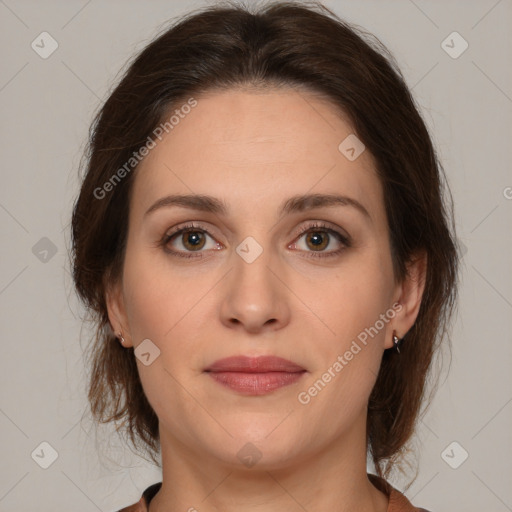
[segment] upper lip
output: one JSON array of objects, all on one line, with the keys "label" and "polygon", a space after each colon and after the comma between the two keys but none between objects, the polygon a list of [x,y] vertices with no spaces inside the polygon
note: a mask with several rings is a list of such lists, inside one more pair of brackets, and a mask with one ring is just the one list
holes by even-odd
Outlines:
[{"label": "upper lip", "polygon": [[288,360],[275,356],[259,356],[255,357],[243,356],[234,356],[222,359],[216,361],[204,370],[208,372],[239,372],[254,373],[277,372],[300,372],[306,369]]}]

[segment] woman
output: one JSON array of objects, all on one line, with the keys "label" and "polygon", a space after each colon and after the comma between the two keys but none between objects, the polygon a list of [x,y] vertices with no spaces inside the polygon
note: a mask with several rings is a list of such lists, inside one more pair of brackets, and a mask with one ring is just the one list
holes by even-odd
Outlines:
[{"label": "woman", "polygon": [[[89,399],[97,421],[124,421],[133,444],[147,449],[155,463],[160,453],[163,479],[146,490],[138,502],[122,511],[345,511],[392,512],[420,510],[385,480],[401,463],[418,419],[432,358],[446,333],[455,304],[458,260],[452,216],[443,199],[442,174],[428,131],[393,59],[376,39],[362,34],[321,5],[277,2],[254,9],[229,3],[192,12],[156,38],[139,54],[99,112],[92,129],[86,171],[72,218],[74,283],[81,298],[93,314],[98,330],[91,352]],[[377,475],[367,473],[368,454]]]}]

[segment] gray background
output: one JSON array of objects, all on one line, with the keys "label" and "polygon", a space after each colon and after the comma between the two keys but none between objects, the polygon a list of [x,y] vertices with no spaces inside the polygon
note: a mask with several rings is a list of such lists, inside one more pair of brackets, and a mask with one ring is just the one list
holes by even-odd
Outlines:
[{"label": "gray background", "polygon": [[[96,438],[88,418],[82,353],[91,331],[80,323],[82,312],[72,289],[67,252],[71,206],[78,189],[77,170],[92,115],[108,93],[128,59],[147,44],[168,19],[204,3],[185,1],[40,1],[0,0],[0,39],[3,63],[0,71],[1,153],[0,224],[2,231],[0,282],[1,347],[0,370],[0,511],[9,512],[72,510],[110,512],[138,500],[144,488],[160,479],[160,471],[125,448],[108,427]],[[459,239],[465,247],[459,312],[453,330],[453,360],[446,355],[438,394],[418,430],[416,444],[421,454],[418,478],[405,494],[416,504],[434,511],[512,511],[512,404],[511,351],[512,285],[510,255],[512,248],[512,193],[511,152],[512,74],[511,65],[512,2],[508,0],[454,1],[332,1],[324,2],[346,20],[358,24],[378,36],[395,55],[431,129],[454,196]],[[30,45],[45,30],[58,42],[58,49],[45,60]],[[455,30],[470,44],[467,50],[455,59],[440,44]],[[59,456],[47,470],[35,462],[51,455],[41,442],[48,442]],[[461,40],[448,40],[452,53],[461,50]],[[390,482],[401,490],[407,479],[395,478]],[[463,448],[470,456],[456,469],[451,468],[462,460]]]}]

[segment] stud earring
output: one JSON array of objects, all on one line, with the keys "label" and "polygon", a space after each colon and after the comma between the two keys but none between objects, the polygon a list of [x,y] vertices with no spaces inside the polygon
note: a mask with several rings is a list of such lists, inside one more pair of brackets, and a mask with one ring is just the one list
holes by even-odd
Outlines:
[{"label": "stud earring", "polygon": [[394,346],[397,352],[400,353],[400,352],[399,348],[404,338],[400,339],[396,336],[396,331],[393,331],[393,340]]},{"label": "stud earring", "polygon": [[122,332],[121,332],[117,334],[117,336],[119,339],[122,345],[124,345],[125,341],[124,337],[122,336]]}]

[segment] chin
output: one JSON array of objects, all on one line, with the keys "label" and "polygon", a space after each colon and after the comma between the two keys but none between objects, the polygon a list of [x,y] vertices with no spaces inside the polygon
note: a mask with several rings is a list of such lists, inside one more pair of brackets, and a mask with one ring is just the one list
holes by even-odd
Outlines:
[{"label": "chin", "polygon": [[290,466],[300,453],[301,440],[299,436],[294,436],[289,427],[281,424],[283,417],[277,421],[260,421],[256,427],[250,422],[246,425],[238,425],[237,428],[228,429],[234,437],[229,445],[230,449],[219,454],[223,460],[228,461],[239,469],[247,468],[253,470],[273,470],[282,469]]}]

